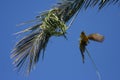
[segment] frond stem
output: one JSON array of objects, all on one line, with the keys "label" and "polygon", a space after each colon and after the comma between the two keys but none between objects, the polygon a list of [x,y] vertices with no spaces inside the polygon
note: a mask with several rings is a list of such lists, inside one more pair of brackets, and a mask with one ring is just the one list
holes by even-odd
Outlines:
[{"label": "frond stem", "polygon": [[69,25],[68,24],[68,29],[70,29],[70,28],[78,15],[80,11],[80,8],[73,17]]}]

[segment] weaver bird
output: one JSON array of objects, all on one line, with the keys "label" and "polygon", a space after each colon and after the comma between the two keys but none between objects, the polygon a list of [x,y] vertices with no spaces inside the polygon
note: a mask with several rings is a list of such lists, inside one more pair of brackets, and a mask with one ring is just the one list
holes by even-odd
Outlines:
[{"label": "weaver bird", "polygon": [[87,36],[85,33],[86,32],[81,32],[80,39],[81,37],[80,42],[80,43],[79,47],[81,52],[83,64],[84,62],[84,53],[86,49],[86,47],[89,42],[89,40],[91,40],[99,42],[103,42],[104,38],[105,37],[97,33],[94,33]]}]

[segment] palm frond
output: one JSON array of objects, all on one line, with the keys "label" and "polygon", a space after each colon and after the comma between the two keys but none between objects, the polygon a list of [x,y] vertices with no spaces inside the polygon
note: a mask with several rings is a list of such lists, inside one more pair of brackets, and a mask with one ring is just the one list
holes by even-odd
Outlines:
[{"label": "palm frond", "polygon": [[50,37],[50,35],[48,34],[43,33],[45,32],[40,31],[36,32],[35,32],[25,37],[18,42],[15,47],[12,53],[13,53],[11,57],[15,59],[13,63],[15,64],[15,68],[16,66],[19,70],[24,64],[27,64],[27,63],[24,62],[28,60],[29,61],[28,63],[27,74],[28,73],[30,72],[31,68],[33,68],[36,63],[38,62],[39,56],[39,55],[41,52],[42,51],[44,52],[45,49],[47,44]]},{"label": "palm frond", "polygon": [[58,13],[65,22],[69,21],[74,14],[80,9],[86,9],[90,7],[93,7],[98,6],[99,11],[100,10],[105,6],[107,5],[120,3],[120,0],[61,0],[61,2],[60,2],[54,7],[59,9],[59,13]]},{"label": "palm frond", "polygon": [[14,60],[13,64],[14,64],[17,69],[20,70],[21,68],[25,68],[27,73],[28,74],[29,74],[31,70],[38,61],[39,59],[39,57],[41,53],[41,51],[43,51],[43,55],[42,59],[44,57],[44,53],[48,42],[51,36],[64,36],[66,32],[67,27],[64,22],[59,19],[56,15],[56,11],[54,10],[50,10],[42,20],[41,18],[41,23],[24,30],[17,33],[22,33],[29,32],[29,35],[28,35],[22,39],[16,44],[11,56]]},{"label": "palm frond", "polygon": [[[39,57],[41,53],[41,51],[43,51],[43,55],[44,57],[44,52],[46,48],[48,42],[50,38],[50,37],[55,36],[62,36],[66,37],[65,35],[68,28],[66,25],[66,21],[67,22],[74,16],[77,11],[83,9],[87,9],[89,7],[93,7],[97,5],[99,9],[101,9],[106,5],[118,3],[120,2],[119,0],[61,0],[61,2],[57,3],[57,4],[54,8],[43,12],[38,15],[35,20],[29,21],[26,23],[34,22],[37,22],[37,24],[35,23],[35,25],[29,28],[19,32],[17,34],[29,32],[29,34],[18,42],[15,46],[14,50],[12,52],[12,57],[14,60],[13,64],[14,63],[17,69],[20,69],[26,64],[27,73],[29,74],[29,73],[34,66],[38,61]],[[25,23],[23,23],[23,24],[27,24]]]}]

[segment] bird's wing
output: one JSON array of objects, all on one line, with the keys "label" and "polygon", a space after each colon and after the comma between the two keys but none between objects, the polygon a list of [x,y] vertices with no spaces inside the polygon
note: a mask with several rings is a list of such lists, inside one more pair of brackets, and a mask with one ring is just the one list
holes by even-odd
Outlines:
[{"label": "bird's wing", "polygon": [[104,38],[104,36],[97,33],[92,34],[88,35],[88,39],[91,40],[99,42],[103,42]]}]

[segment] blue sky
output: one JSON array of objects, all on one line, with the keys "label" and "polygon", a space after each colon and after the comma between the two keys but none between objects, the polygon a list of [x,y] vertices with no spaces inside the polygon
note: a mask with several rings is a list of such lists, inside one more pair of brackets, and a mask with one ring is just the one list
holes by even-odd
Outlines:
[{"label": "blue sky", "polygon": [[37,15],[42,11],[50,9],[57,1],[57,0],[27,0],[1,0],[0,3],[0,26],[1,24],[0,35],[1,36],[0,43],[1,47],[0,48],[0,64],[1,62],[0,69],[0,79],[3,80],[97,80],[97,76],[94,68],[88,56],[85,53],[85,64],[82,63],[81,54],[79,51],[78,45],[79,41],[79,36],[81,32],[81,31],[85,31],[87,34],[94,33],[99,33],[105,36],[105,39],[103,43],[99,43],[91,41],[89,45],[87,47],[97,66],[101,74],[102,78],[102,80],[120,80],[120,62],[119,64],[120,58],[119,59],[120,53],[120,36],[119,38],[120,30],[120,7],[115,6],[111,6],[103,8],[100,12],[95,8],[90,8],[86,11],[81,11],[78,16],[71,28],[67,31],[67,36],[68,40],[66,40],[62,37],[52,37],[49,42],[45,53],[45,58],[42,62],[41,58],[36,66],[36,67],[31,73],[29,77],[25,77],[22,75],[13,70],[14,66],[12,65],[12,61],[10,58],[10,53],[18,39],[16,35],[13,35],[13,33],[17,32],[24,29],[29,26],[25,26],[17,27],[16,25],[22,22],[34,19],[36,15]]}]

